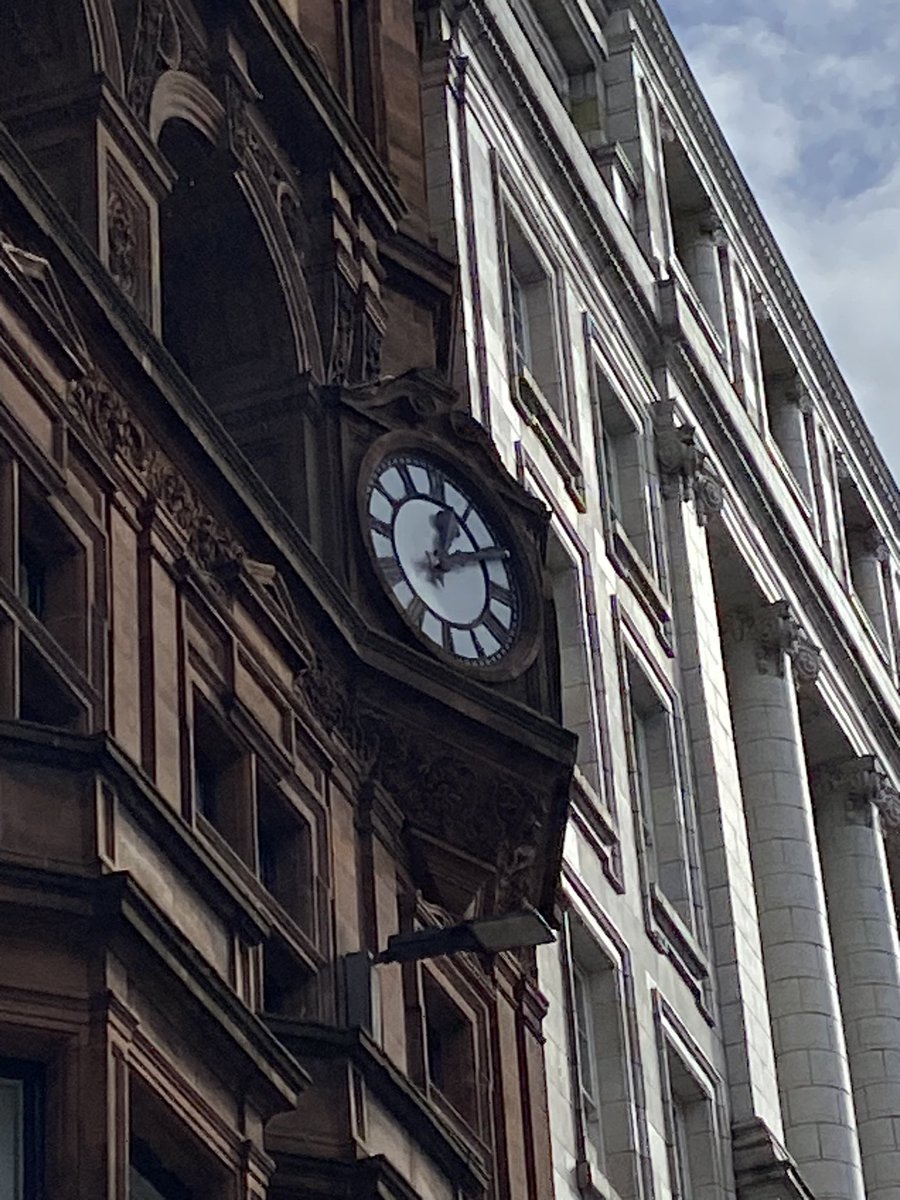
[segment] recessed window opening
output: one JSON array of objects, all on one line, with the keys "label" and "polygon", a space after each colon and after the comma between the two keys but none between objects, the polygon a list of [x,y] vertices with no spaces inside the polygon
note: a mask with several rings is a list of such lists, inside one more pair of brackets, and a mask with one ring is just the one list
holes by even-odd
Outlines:
[{"label": "recessed window opening", "polygon": [[875,632],[885,649],[890,646],[891,637],[888,592],[890,581],[887,546],[857,486],[848,475],[839,480],[839,499],[847,552],[851,587],[869,619]]},{"label": "recessed window opening", "polygon": [[317,996],[314,976],[276,936],[266,943],[263,952],[263,1008],[268,1014],[311,1020],[318,1019]]},{"label": "recessed window opening", "polygon": [[39,724],[76,732],[84,731],[85,715],[84,706],[73,694],[50,664],[23,635],[21,639],[20,672],[19,719]]},{"label": "recessed window opening", "polygon": [[231,1195],[228,1173],[155,1094],[141,1082],[133,1079],[131,1084],[128,1200],[222,1200]]},{"label": "recessed window opening", "polygon": [[477,1101],[475,1077],[475,1053],[472,1023],[451,999],[438,982],[426,971],[423,976],[423,991],[427,1079],[431,1088],[435,1090],[470,1124],[477,1124]]},{"label": "recessed window opening", "polygon": [[0,1195],[6,1200],[35,1200],[42,1194],[44,1125],[43,1098],[43,1068],[38,1064],[0,1058]]},{"label": "recessed window opening", "polygon": [[774,321],[765,314],[756,321],[762,378],[762,386],[768,424],[771,435],[796,481],[809,502],[813,502],[814,494],[809,452],[809,433],[804,409],[805,395],[796,366]]},{"label": "recessed window opening", "polygon": [[506,226],[508,261],[510,333],[515,360],[514,369],[517,376],[525,374],[538,389],[542,397],[560,418],[564,420],[562,377],[558,338],[557,317],[553,282],[551,276],[515,219],[507,211]]},{"label": "recessed window opening", "polygon": [[655,569],[656,565],[648,499],[648,485],[641,428],[611,387],[601,370],[596,368],[596,386],[600,420],[601,448],[601,473],[609,516],[614,523],[618,524],[646,566]]},{"label": "recessed window opening", "polygon": [[86,633],[86,557],[84,548],[47,504],[24,490],[21,495],[18,553],[19,579],[18,586],[19,598],[65,652],[80,666],[84,666],[87,656]]},{"label": "recessed window opening", "polygon": [[677,1200],[693,1200],[714,1194],[717,1181],[715,1133],[712,1099],[672,1046],[667,1045],[665,1054],[669,1093],[668,1099],[670,1136],[670,1163],[673,1175],[672,1190]]},{"label": "recessed window opening", "polygon": [[258,855],[260,879],[264,886],[301,928],[312,936],[314,929],[313,879],[314,871],[311,828],[289,799],[272,783],[260,775],[257,787]]},{"label": "recessed window opening", "polygon": [[636,777],[644,823],[644,838],[654,870],[656,885],[690,929],[694,927],[694,914],[683,795],[678,764],[673,716],[634,659],[627,655],[627,668]]},{"label": "recessed window opening", "polygon": [[196,813],[211,825],[245,862],[252,865],[252,802],[248,755],[227,733],[210,705],[195,693],[193,720],[193,799]]},{"label": "recessed window opening", "polygon": [[568,553],[557,535],[552,530],[548,541],[547,562],[553,585],[553,597],[560,662],[562,723],[578,736],[577,766],[592,788],[599,792],[601,781],[597,720],[591,652],[587,628],[587,610],[582,588],[584,580],[578,565]]},{"label": "recessed window opening", "polygon": [[635,1137],[629,1064],[623,1014],[624,1000],[621,990],[621,974],[616,964],[593,938],[583,923],[570,913],[566,924],[570,954],[572,1026],[574,1031],[581,1118],[592,1164],[600,1170],[622,1200],[629,1200],[638,1193],[635,1172]]},{"label": "recessed window opening", "polygon": [[723,343],[727,343],[727,325],[719,253],[720,225],[708,195],[677,136],[670,131],[663,139],[663,155],[674,255],[691,284],[702,306]]}]

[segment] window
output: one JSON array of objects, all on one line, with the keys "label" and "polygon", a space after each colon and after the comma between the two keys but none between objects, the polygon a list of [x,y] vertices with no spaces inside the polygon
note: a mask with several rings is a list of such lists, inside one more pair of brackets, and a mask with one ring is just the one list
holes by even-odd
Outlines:
[{"label": "window", "polygon": [[249,754],[230,737],[209,703],[195,693],[193,717],[193,798],[196,815],[210,825],[247,864],[252,867],[254,844],[251,762]]},{"label": "window", "polygon": [[423,974],[423,991],[426,1067],[429,1090],[434,1090],[461,1116],[471,1125],[477,1124],[477,1098],[475,1082],[475,1052],[472,1022],[431,975],[426,970]]},{"label": "window", "polygon": [[664,1054],[668,1087],[666,1100],[671,1186],[675,1200],[713,1200],[718,1194],[717,1147],[712,1097],[673,1047],[667,1043]]},{"label": "window", "polygon": [[82,732],[87,726],[91,704],[100,703],[86,676],[89,660],[88,547],[74,534],[50,498],[38,494],[37,488],[23,479],[24,471],[16,461],[0,458],[0,573],[8,600],[0,625],[0,711],[12,718]]},{"label": "window", "polygon": [[83,667],[87,658],[86,585],[86,558],[84,549],[46,502],[40,502],[24,489],[20,498],[20,530],[18,552],[18,597],[72,660]]},{"label": "window", "polygon": [[565,423],[564,394],[558,336],[558,321],[554,284],[550,272],[512,215],[507,210],[505,217],[509,295],[509,322],[514,374],[524,379]]},{"label": "window", "polygon": [[675,724],[672,713],[640,668],[630,653],[626,659],[635,773],[643,825],[644,840],[652,866],[652,881],[689,928],[693,928],[695,921],[684,797],[678,759]]},{"label": "window", "polygon": [[603,485],[607,515],[614,532],[622,532],[645,566],[655,571],[657,567],[648,493],[648,481],[642,425],[636,414],[631,412],[613,390],[601,369],[595,363],[595,380],[596,402],[599,419],[599,439],[601,450],[600,474]]},{"label": "window", "polygon": [[300,927],[313,937],[314,929],[313,877],[314,873],[311,826],[285,795],[272,783],[260,775],[257,790],[257,832],[259,875],[262,884]]},{"label": "window", "polygon": [[221,1200],[232,1194],[227,1170],[156,1095],[139,1079],[132,1077],[130,1106],[131,1126],[129,1145],[129,1181],[128,1200]]},{"label": "window", "polygon": [[34,1064],[0,1059],[0,1195],[6,1200],[36,1200],[42,1193],[42,1135],[43,1129],[41,1068]]},{"label": "window", "polygon": [[568,913],[565,926],[565,943],[560,950],[569,957],[571,1023],[580,1114],[587,1153],[587,1164],[592,1180],[598,1172],[622,1200],[638,1195],[638,1182],[635,1174],[636,1144],[634,1116],[625,1030],[621,973],[617,965],[573,913]]},{"label": "window", "polygon": [[548,543],[547,561],[553,584],[553,596],[560,661],[562,723],[578,736],[577,766],[581,774],[595,792],[601,789],[601,771],[593,668],[587,625],[587,609],[583,592],[584,578],[558,537],[551,531]]}]

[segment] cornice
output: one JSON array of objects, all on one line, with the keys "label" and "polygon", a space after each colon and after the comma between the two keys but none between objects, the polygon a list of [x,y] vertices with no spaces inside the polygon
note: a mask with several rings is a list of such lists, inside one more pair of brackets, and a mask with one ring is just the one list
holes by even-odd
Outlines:
[{"label": "cornice", "polygon": [[616,0],[615,8],[634,11],[667,82],[678,100],[688,108],[692,118],[692,133],[702,135],[702,146],[718,170],[718,180],[743,215],[747,227],[742,231],[757,252],[766,272],[767,280],[792,319],[792,325],[821,372],[819,380],[845,420],[847,429],[877,482],[879,494],[900,533],[900,493],[872,436],[862,420],[858,407],[759,207],[692,73],[657,0]]}]

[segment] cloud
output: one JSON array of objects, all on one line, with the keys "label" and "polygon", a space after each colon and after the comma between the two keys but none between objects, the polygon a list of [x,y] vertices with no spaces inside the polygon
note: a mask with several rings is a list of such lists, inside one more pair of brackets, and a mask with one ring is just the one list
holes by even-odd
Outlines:
[{"label": "cloud", "polygon": [[665,9],[699,82],[896,478],[900,478],[900,394],[897,383],[897,323],[900,312],[900,75],[895,68],[900,52],[900,24],[896,18],[896,0],[790,0],[781,11],[760,16],[755,0],[670,0]]}]

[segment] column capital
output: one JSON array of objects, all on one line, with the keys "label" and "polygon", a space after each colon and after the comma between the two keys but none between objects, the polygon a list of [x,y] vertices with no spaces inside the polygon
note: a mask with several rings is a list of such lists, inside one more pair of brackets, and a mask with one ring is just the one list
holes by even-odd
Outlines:
[{"label": "column capital", "polygon": [[850,817],[858,815],[872,804],[878,809],[885,827],[900,828],[900,795],[889,779],[879,759],[873,755],[863,755],[824,763],[815,769],[814,778],[821,786],[843,801]]},{"label": "column capital", "polygon": [[726,635],[736,642],[749,641],[754,643],[757,667],[761,674],[784,676],[786,659],[791,659],[796,682],[800,685],[814,683],[819,673],[821,662],[821,650],[811,640],[796,617],[789,601],[783,599],[754,607],[742,607],[734,609],[727,616]]}]

